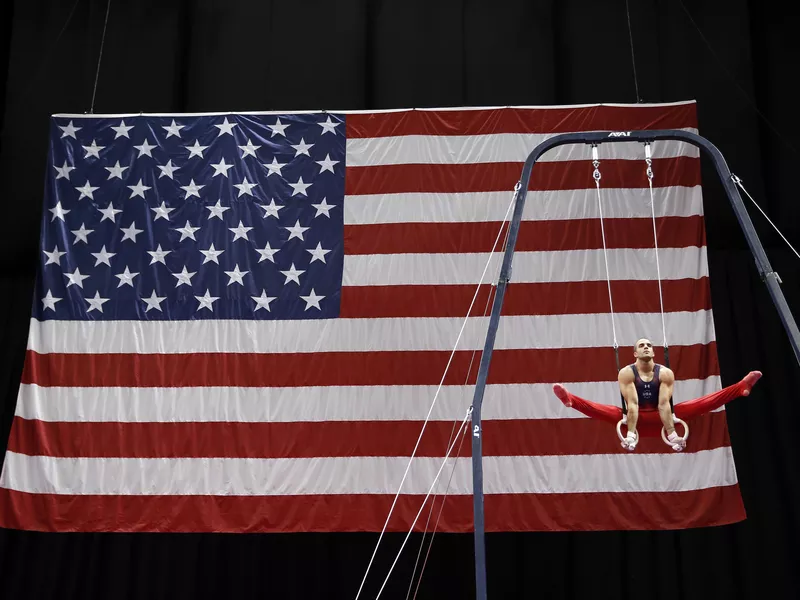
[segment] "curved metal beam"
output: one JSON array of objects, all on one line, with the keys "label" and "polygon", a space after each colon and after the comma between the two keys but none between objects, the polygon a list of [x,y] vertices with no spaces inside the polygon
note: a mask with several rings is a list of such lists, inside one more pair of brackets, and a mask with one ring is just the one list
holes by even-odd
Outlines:
[{"label": "curved metal beam", "polygon": [[800,332],[780,287],[780,278],[772,268],[747,212],[732,175],[720,150],[702,136],[682,130],[652,130],[648,131],[607,131],[568,133],[554,136],[537,145],[528,156],[523,168],[515,200],[515,205],[483,352],[481,359],[473,400],[472,427],[472,454],[476,600],[487,600],[487,586],[485,556],[485,536],[482,455],[482,430],[481,411],[486,382],[506,288],[511,276],[512,261],[532,170],[536,162],[545,152],[561,145],[578,143],[595,145],[624,142],[652,142],[662,140],[676,140],[689,143],[704,150],[713,161],[749,246],[759,272],[768,289],[788,336],[797,360],[800,365]]}]

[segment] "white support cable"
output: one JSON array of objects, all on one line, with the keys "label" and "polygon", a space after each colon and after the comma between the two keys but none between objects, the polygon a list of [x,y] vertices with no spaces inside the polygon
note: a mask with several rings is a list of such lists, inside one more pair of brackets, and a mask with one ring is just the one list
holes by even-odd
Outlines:
[{"label": "white support cable", "polygon": [[[424,544],[425,538],[428,532],[428,528],[437,496],[436,494],[433,499],[420,543],[419,549],[411,576],[410,583],[406,598],[408,600],[414,583],[414,579]],[[438,517],[433,529],[427,554],[420,573],[420,581],[424,570],[427,561],[427,556],[430,552],[430,545],[436,532],[449,488],[450,482],[445,491]],[[464,386],[468,385],[470,375],[477,349],[474,348],[465,378]],[[491,287],[487,298],[483,316],[485,318],[492,300],[494,287]],[[455,430],[458,421],[454,420],[446,447],[448,447],[452,441],[456,431]],[[503,246],[504,250],[508,237],[508,229]],[[450,479],[452,481],[452,471]],[[416,598],[416,590],[414,596]],[[460,447],[457,456],[460,451]]]},{"label": "white support cable", "polygon": [[98,58],[96,73],[90,107],[89,114],[93,114],[94,110],[96,94],[99,80],[99,75],[106,33],[110,11],[111,0],[108,0],[107,7],[101,39],[101,43]]},{"label": "white support cable", "polygon": [[[433,489],[438,481],[440,475],[455,445],[456,440],[453,440],[430,487],[420,508],[403,542],[375,599],[378,600],[386,585],[407,541],[410,536],[417,521]],[[460,425],[456,439],[458,438],[471,416],[473,410],[471,405],[466,412],[465,416]]]},{"label": "white support cable", "polygon": [[734,174],[730,174],[732,179],[742,190],[761,213],[772,226],[792,251],[800,259],[800,254],[792,245],[778,228],[762,209],[750,194],[744,187],[741,179]]},{"label": "white support cable", "polygon": [[[407,593],[406,600],[409,600],[411,590],[414,584],[414,579],[424,544],[437,495],[434,496],[424,530],[419,549],[411,576],[409,588]],[[447,487],[444,492],[442,502],[438,516],[431,535],[431,539],[420,574],[417,587],[415,591],[414,597],[415,599],[419,588],[419,583],[422,577],[433,540],[438,527],[444,505],[448,494],[450,483],[455,468],[455,464]],[[482,316],[485,318],[489,310],[495,288],[493,283],[487,296],[487,301]],[[477,347],[473,351],[465,379],[464,386],[468,385],[472,367],[477,350]],[[450,435],[446,447],[449,446],[453,439],[458,421],[454,420]],[[507,228],[501,251],[504,251],[508,240],[509,228]],[[499,263],[496,280],[502,267]],[[457,452],[457,457],[460,452],[460,446]]]},{"label": "white support cable", "polygon": [[[494,296],[496,295],[496,283],[499,279],[502,268],[502,261],[498,261],[496,272],[494,276],[490,281],[490,288],[482,317],[486,318]],[[468,385],[472,366],[474,363],[474,359],[478,348],[474,348],[471,357],[465,380],[464,386]],[[504,253],[506,249],[510,232],[510,224],[506,229],[504,238],[499,252]],[[506,216],[501,227],[501,232],[508,218],[509,211],[507,210]],[[454,426],[458,422],[454,419]]]},{"label": "white support cable", "polygon": [[443,385],[463,333],[491,262],[498,242],[503,233],[503,229],[517,197],[520,187],[518,182],[508,207],[499,231],[489,255],[482,274],[465,317],[441,379],[424,422],[417,441],[410,457],[399,487],[392,504],[361,583],[355,599],[359,598],[387,527],[407,476],[426,427]]},{"label": "white support cable", "polygon": [[658,248],[656,222],[655,218],[653,182],[654,174],[652,168],[652,160],[650,142],[645,142],[645,159],[647,166],[646,174],[649,182],[649,187],[651,210],[655,249],[655,253],[659,294],[661,317],[663,342],[664,348],[668,348],[668,344],[666,334],[664,309],[662,289],[662,281],[660,271],[660,266]]},{"label": "white support cable", "polygon": [[[444,492],[442,501],[434,528],[432,532],[431,538],[420,573],[414,595],[412,600],[416,600],[417,595],[420,587],[422,578],[426,567],[432,546],[434,536],[438,529],[438,525],[440,521],[455,471],[457,464],[454,460],[453,465],[448,482]],[[466,438],[467,428],[464,428],[459,445],[459,447],[456,452],[456,457],[460,456],[460,452],[464,441]]]},{"label": "white support cable", "polygon": [[613,341],[613,346],[616,351],[618,344],[614,316],[613,301],[610,280],[610,273],[607,255],[607,249],[604,228],[600,188],[600,184],[601,174],[599,170],[599,165],[598,150],[596,145],[592,145],[592,154],[594,170],[593,175],[596,185],[597,199],[600,218],[601,234],[603,245],[603,252],[606,271],[612,329]]},{"label": "white support cable", "polygon": [[[411,596],[411,591],[414,586],[414,580],[424,544],[425,537],[427,534],[429,524],[432,516],[433,510],[437,496],[434,495],[426,522],[419,548],[415,561],[414,567],[410,578],[409,587],[407,591],[406,600],[408,600]],[[455,429],[455,423],[448,442],[448,447],[452,440]],[[424,564],[420,574],[420,579],[422,576],[422,571],[424,571]]]}]

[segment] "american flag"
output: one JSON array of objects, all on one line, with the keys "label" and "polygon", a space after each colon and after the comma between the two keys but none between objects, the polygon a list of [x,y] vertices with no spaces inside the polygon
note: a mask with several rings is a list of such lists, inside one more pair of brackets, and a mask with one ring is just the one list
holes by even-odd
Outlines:
[{"label": "american flag", "polygon": [[[203,532],[381,531],[487,261],[491,261],[387,529],[407,531],[443,459],[453,427],[471,403],[502,248],[491,251],[527,154],[547,136],[568,131],[697,128],[694,102],[659,105],[612,105],[349,112],[51,116],[39,263],[23,377],[0,483],[0,526],[51,531],[158,531]],[[623,451],[612,428],[564,407],[551,392],[558,381],[580,396],[614,405],[619,402],[601,231],[589,147],[575,145],[550,151],[534,169],[484,402],[484,459],[487,530],[663,529],[722,524],[745,518],[723,410],[695,419],[686,453],[675,454],[658,439],[643,439],[634,454]],[[682,142],[653,144],[658,246],[676,403],[721,389],[707,267],[698,151]],[[641,336],[663,345],[649,193],[642,145],[625,143],[600,147],[601,194],[616,326],[622,360],[632,363],[632,344]],[[470,446],[467,441],[433,492],[449,494],[438,530],[459,533],[472,529]]]}]

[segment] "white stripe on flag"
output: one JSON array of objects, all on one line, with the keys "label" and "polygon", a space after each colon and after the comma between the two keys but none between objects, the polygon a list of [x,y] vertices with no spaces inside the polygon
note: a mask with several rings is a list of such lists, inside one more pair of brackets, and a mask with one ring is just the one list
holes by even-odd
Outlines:
[{"label": "white stripe on flag", "polygon": [[[53,422],[306,422],[345,421],[424,421],[437,390],[437,386],[347,386],[268,388],[216,387],[120,388],[44,387],[32,384],[22,384],[19,390],[15,415],[22,418]],[[488,384],[486,388],[483,407],[483,420],[587,418],[580,413],[565,407],[553,394],[551,384]],[[442,386],[430,417],[432,421],[459,421],[473,398],[474,386]],[[614,381],[564,383],[573,394],[600,403],[619,406],[619,385]],[[706,379],[677,380],[674,390],[674,404],[715,392],[721,388],[719,376],[713,376]]]},{"label": "white stripe on flag", "polygon": [[[351,225],[394,223],[473,222],[501,222],[505,216],[512,197],[512,190],[504,191],[457,193],[407,193],[345,196],[344,209],[344,224]],[[571,220],[599,218],[595,188],[560,191],[530,191],[526,197],[523,221]],[[651,218],[649,188],[624,189],[602,189],[603,219]],[[702,190],[700,186],[687,187],[672,186],[654,189],[656,217],[669,216],[687,217],[703,214]]]},{"label": "white stripe on flag", "polygon": [[[384,285],[415,285],[478,284],[490,253],[458,254],[397,254],[344,256],[343,283],[347,286]],[[603,253],[603,249],[536,252],[514,252],[512,283],[569,282],[606,281],[606,274]],[[700,278],[708,275],[706,246],[683,248],[659,248],[659,258],[662,280],[673,279]],[[657,280],[655,249],[623,249],[608,249],[609,272],[612,280]],[[495,282],[504,254],[496,250],[482,283]]]},{"label": "white stripe on flag", "polygon": [[[404,457],[373,457],[262,459],[176,458],[165,459],[107,458],[61,458],[24,455],[8,451],[0,483],[0,487],[31,493],[122,495],[296,495],[319,494],[395,494],[409,461]],[[698,452],[670,454],[636,454],[484,457],[484,489],[487,494],[522,493],[670,492],[737,484],[731,448],[721,447]],[[417,457],[413,461],[402,490],[403,494],[425,494],[432,483],[443,458]],[[470,494],[472,490],[471,458],[459,458],[448,494]],[[446,470],[447,475],[440,479],[438,491],[443,492],[450,473]]]},{"label": "white stripe on flag", "polygon": [[[29,349],[42,353],[99,353],[179,354],[200,352],[259,353],[370,352],[387,351],[452,351],[464,321],[462,317],[449,318],[381,318],[314,320],[249,320],[139,321],[135,320],[103,321],[32,321],[29,336]],[[501,318],[495,349],[527,349],[607,347],[612,344],[613,334],[610,314],[571,314],[563,315],[506,316]],[[711,310],[664,313],[670,344],[677,346],[706,344],[716,340]],[[633,335],[637,332],[650,332],[652,343],[662,345],[660,313],[623,313],[614,315],[617,331]],[[468,318],[458,350],[483,349],[489,316]]]},{"label": "white stripe on flag", "polygon": [[[397,164],[468,164],[502,162],[524,162],[529,154],[537,145],[557,134],[533,134],[504,133],[463,136],[425,135],[411,135],[369,138],[351,138],[346,141],[347,167],[355,167]],[[624,159],[644,161],[645,156],[643,144],[630,142],[600,145],[600,160]],[[590,145],[573,143],[552,149],[541,157],[540,162],[552,162],[586,160],[592,160]],[[699,157],[699,149],[691,144],[672,140],[651,143],[654,158]],[[686,128],[682,130],[697,133],[696,129]]]}]

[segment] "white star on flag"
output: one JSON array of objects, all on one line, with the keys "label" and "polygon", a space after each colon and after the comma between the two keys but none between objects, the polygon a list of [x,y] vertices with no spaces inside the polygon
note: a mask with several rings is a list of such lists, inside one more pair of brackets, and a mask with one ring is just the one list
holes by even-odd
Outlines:
[{"label": "white star on flag", "polygon": [[90,146],[81,146],[86,152],[84,158],[89,158],[91,155],[99,159],[100,158],[99,154],[100,150],[104,149],[106,146],[97,146],[95,139]]},{"label": "white star on flag", "polygon": [[225,274],[229,277],[228,286],[229,286],[233,283],[237,283],[244,286],[243,277],[250,271],[240,271],[238,265],[235,265],[234,271],[225,271]]},{"label": "white star on flag", "polygon": [[147,312],[152,309],[155,309],[161,312],[163,312],[161,308],[160,303],[164,301],[167,297],[157,297],[155,290],[153,290],[151,296],[148,298],[140,298],[148,305],[144,312]]},{"label": "white star on flag", "polygon": [[303,137],[298,144],[294,145],[289,145],[296,150],[295,157],[296,157],[302,154],[306,155],[310,157],[309,151],[315,144],[311,144],[305,143]]},{"label": "white star on flag", "polygon": [[289,186],[293,188],[292,196],[300,194],[307,196],[306,189],[312,185],[312,183],[304,183],[302,176],[300,176],[297,183],[289,183]]},{"label": "white star on flag", "polygon": [[130,198],[131,199],[137,196],[142,196],[140,197],[145,198],[144,192],[153,188],[150,186],[143,185],[142,179],[140,178],[138,183],[133,186],[127,186],[132,192]]},{"label": "white star on flag", "polygon": [[315,218],[323,214],[330,219],[330,210],[336,206],[334,205],[328,204],[325,197],[321,203],[312,203],[312,205],[316,210]]},{"label": "white star on flag", "polygon": [[270,304],[271,302],[277,299],[277,297],[271,297],[267,296],[265,289],[262,289],[262,294],[259,296],[250,296],[256,302],[256,306],[254,312],[262,308],[271,313]]},{"label": "white star on flag", "polygon": [[62,167],[60,167],[53,165],[57,172],[56,180],[62,178],[66,178],[69,182],[70,176],[70,172],[76,168],[74,167],[68,166],[67,161],[65,160]]},{"label": "white star on flag", "polygon": [[221,200],[218,200],[214,206],[206,206],[205,208],[210,211],[210,215],[208,218],[209,220],[216,217],[223,221],[223,213],[228,210],[230,210],[230,207],[223,207],[221,204]]},{"label": "white star on flag", "polygon": [[189,146],[185,147],[189,150],[189,157],[187,158],[192,158],[193,156],[197,156],[204,159],[203,152],[210,146],[202,146],[199,144],[199,140],[196,140],[194,146]]},{"label": "white star on flag", "polygon": [[88,179],[86,183],[83,187],[75,187],[75,189],[81,192],[81,193],[78,199],[80,200],[85,197],[89,197],[90,199],[94,200],[93,196],[93,192],[99,189],[99,187],[95,187],[90,185]]},{"label": "white star on flag", "polygon": [[115,140],[120,137],[125,137],[129,139],[131,138],[128,134],[130,130],[134,128],[134,126],[129,126],[125,125],[125,121],[123,119],[119,126],[112,126],[111,129],[115,131],[116,134],[114,138]]},{"label": "white star on flag", "polygon": [[253,195],[251,189],[259,185],[256,183],[249,183],[246,177],[242,180],[242,183],[238,184],[234,184],[234,187],[238,188],[239,192],[238,196],[240,197],[244,194]]},{"label": "white star on flag", "polygon": [[287,241],[296,238],[304,241],[303,233],[311,228],[308,227],[301,227],[298,219],[295,225],[290,227],[281,227],[285,229],[291,233]]},{"label": "white star on flag", "polygon": [[53,215],[51,219],[51,222],[58,218],[63,221],[65,221],[65,215],[72,211],[69,209],[64,209],[61,204],[59,200],[54,208],[48,209]]},{"label": "white star on flag", "polygon": [[169,159],[166,165],[156,165],[161,170],[161,174],[159,175],[159,179],[165,176],[169,177],[170,179],[174,179],[174,172],[181,168],[173,165],[171,159]]},{"label": "white star on flag", "polygon": [[219,163],[213,164],[215,163],[210,164],[215,171],[212,177],[216,177],[218,175],[222,175],[227,178],[228,176],[227,171],[235,165],[231,164],[226,164],[224,157],[223,156]]},{"label": "white star on flag", "polygon": [[106,251],[106,246],[104,245],[99,253],[90,253],[95,257],[96,261],[94,266],[96,267],[101,264],[105,264],[110,267],[111,266],[110,261],[111,258],[117,254],[115,253],[110,253]]},{"label": "white star on flag", "polygon": [[297,270],[293,262],[289,271],[280,271],[286,278],[284,285],[288,284],[290,280],[291,281],[295,281],[299,286],[300,283],[299,276],[306,271],[304,270]]},{"label": "white star on flag", "polygon": [[150,210],[154,212],[156,216],[155,215],[154,222],[162,218],[169,221],[169,213],[176,209],[166,207],[165,203],[166,202],[162,201],[160,207],[151,207]]},{"label": "white star on flag", "polygon": [[103,311],[103,304],[109,301],[109,299],[100,297],[99,292],[96,291],[94,298],[85,298],[89,305],[87,312],[91,312],[93,310],[97,310],[102,313]]},{"label": "white star on flag", "polygon": [[197,241],[194,235],[194,233],[200,229],[200,227],[193,227],[187,219],[184,227],[178,228],[172,228],[181,233],[181,237],[179,241],[182,241],[188,237],[195,241]]},{"label": "white star on flag", "polygon": [[341,124],[332,122],[330,117],[328,114],[326,122],[317,123],[322,127],[323,130],[321,134],[322,136],[326,133],[332,133],[335,135],[336,131],[336,127]]},{"label": "white star on flag", "polygon": [[274,157],[272,163],[262,163],[268,170],[267,178],[271,175],[276,174],[282,176],[281,169],[289,163],[279,163]]},{"label": "white star on flag", "polygon": [[247,235],[249,231],[253,229],[253,227],[244,227],[242,222],[240,219],[238,226],[235,228],[229,228],[229,230],[235,234],[232,241],[236,241],[238,239],[243,239],[249,241]]},{"label": "white star on flag", "polygon": [[177,125],[174,118],[169,126],[163,126],[161,127],[167,131],[166,139],[174,135],[180,138],[180,130],[185,126],[181,125]]},{"label": "white star on flag", "polygon": [[124,171],[130,167],[121,167],[119,161],[116,161],[116,164],[112,167],[104,167],[109,173],[108,180],[115,178],[123,179],[123,175]]},{"label": "white star on flag", "polygon": [[186,192],[185,199],[187,199],[191,196],[195,196],[200,198],[199,190],[206,186],[203,184],[197,184],[196,185],[192,178],[189,185],[185,186],[179,186]]},{"label": "white star on flag", "polygon": [[306,249],[312,256],[310,263],[312,263],[318,260],[326,264],[325,255],[332,250],[326,250],[321,248],[321,243],[318,243],[315,249]]},{"label": "white star on flag", "polygon": [[138,272],[132,273],[126,265],[124,272],[119,274],[115,275],[120,281],[117,287],[121,287],[124,285],[128,285],[133,287],[133,279],[140,274]]},{"label": "white star on flag", "polygon": [[101,214],[103,214],[103,218],[100,221],[101,223],[106,220],[110,220],[115,223],[115,215],[124,211],[117,209],[113,208],[113,204],[109,204],[109,206],[104,209],[98,209]]},{"label": "white star on flag", "polygon": [[52,263],[60,266],[60,258],[67,253],[58,250],[58,245],[56,244],[52,252],[49,252],[43,249],[43,253],[48,257],[47,263],[46,261],[45,266]]},{"label": "white star on flag", "polygon": [[271,138],[278,134],[286,137],[285,130],[290,124],[282,124],[279,117],[277,119],[276,124],[267,126],[272,130]]},{"label": "white star on flag", "polygon": [[78,230],[70,230],[77,238],[73,241],[73,245],[74,245],[81,241],[88,244],[88,235],[94,231],[90,229],[86,229],[85,225],[83,222]]},{"label": "white star on flag", "polygon": [[167,254],[171,253],[171,250],[162,250],[161,244],[158,244],[156,251],[148,251],[146,252],[152,256],[151,260],[149,264],[151,265],[157,262],[163,263],[166,267],[165,258]]},{"label": "white star on flag", "polygon": [[124,234],[121,241],[130,240],[136,243],[136,236],[144,231],[142,230],[136,229],[135,224],[134,220],[127,229],[122,227],[121,230]]},{"label": "white star on flag", "polygon": [[50,310],[56,311],[56,306],[55,308],[56,303],[62,300],[62,298],[54,297],[49,289],[47,293],[42,299],[43,310],[52,309]]},{"label": "white star on flag", "polygon": [[335,174],[333,166],[337,164],[341,161],[335,161],[331,159],[329,154],[327,154],[325,159],[321,161],[314,161],[321,166],[320,174],[326,171],[330,171],[330,172]]},{"label": "white star on flag", "polygon": [[64,274],[69,280],[67,287],[73,285],[83,288],[83,280],[89,278],[89,275],[81,275],[79,268],[76,268],[72,274],[64,272]]},{"label": "white star on flag", "polygon": [[306,302],[306,306],[304,310],[308,310],[309,308],[314,307],[321,311],[320,302],[325,296],[317,295],[312,287],[311,293],[307,296],[299,296]]},{"label": "white star on flag", "polygon": [[220,298],[210,296],[208,288],[204,296],[194,296],[200,303],[197,310],[198,311],[205,308],[213,312],[213,303]]},{"label": "white star on flag", "polygon": [[267,218],[269,216],[273,216],[279,219],[279,211],[285,206],[280,206],[275,203],[274,199],[271,199],[270,205],[265,205],[259,204],[258,206],[265,211],[263,218]]},{"label": "white star on flag", "polygon": [[274,263],[275,262],[273,257],[280,249],[272,249],[268,241],[263,249],[255,249],[260,255],[259,263],[265,260],[268,260]]},{"label": "white star on flag", "polygon": [[218,137],[226,134],[233,135],[232,130],[238,123],[230,123],[226,116],[223,123],[213,125],[220,130],[218,134]]},{"label": "white star on flag", "polygon": [[212,242],[208,250],[199,250],[205,257],[202,264],[206,264],[208,262],[213,262],[219,265],[218,257],[226,250],[216,250]]},{"label": "white star on flag", "polygon": [[253,145],[252,141],[248,138],[247,145],[243,146],[237,146],[243,151],[242,158],[249,156],[256,157],[256,150],[262,146],[260,145]]},{"label": "white star on flag", "polygon": [[59,126],[63,133],[62,132],[61,138],[68,137],[72,137],[73,139],[77,139],[75,133],[81,129],[81,127],[75,127],[72,120],[65,126]]},{"label": "white star on flag", "polygon": [[143,156],[148,156],[152,158],[151,150],[157,147],[156,145],[150,145],[148,140],[146,137],[143,144],[133,147],[139,151],[139,154],[137,158],[141,158]]},{"label": "white star on flag", "polygon": [[182,272],[178,273],[171,273],[177,279],[176,288],[182,285],[189,285],[191,288],[191,279],[197,272],[188,272],[184,265]]}]

